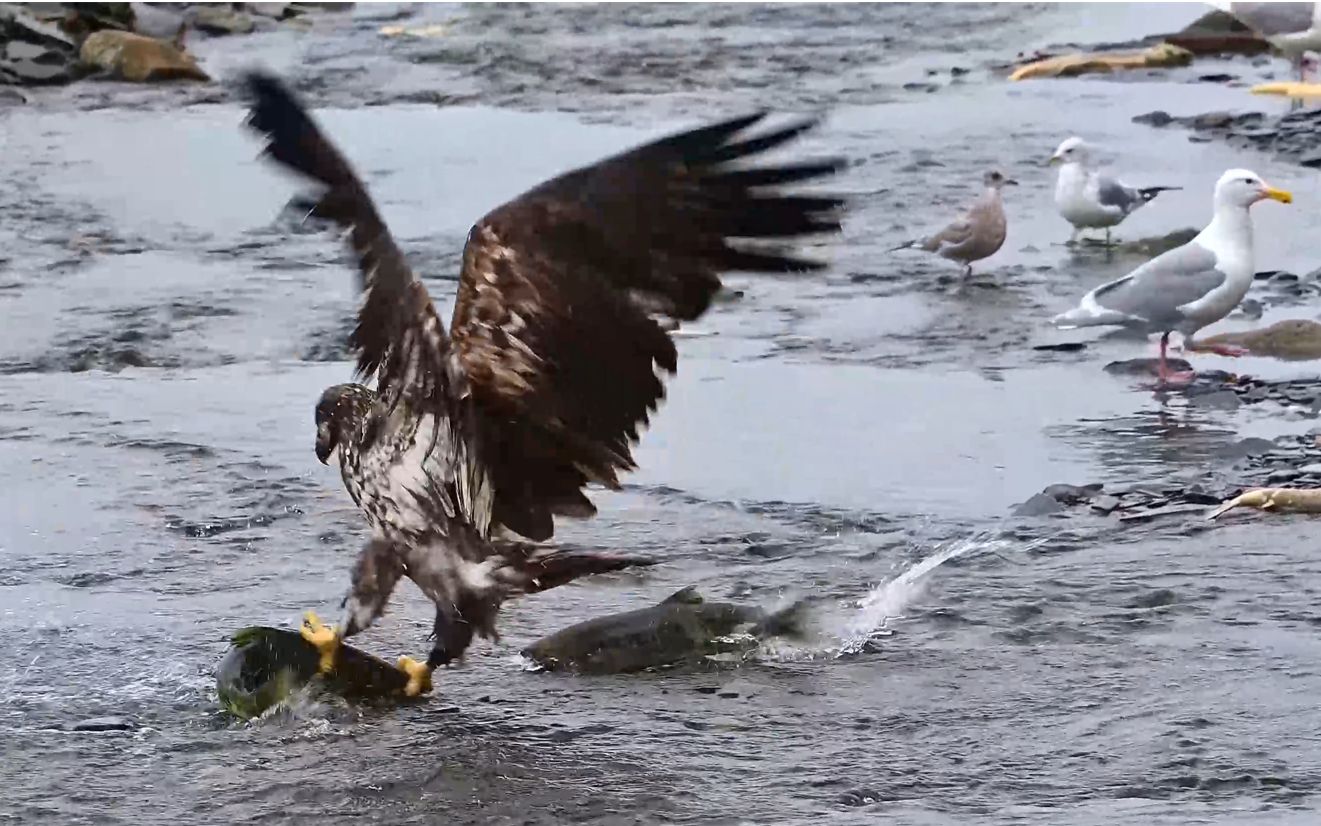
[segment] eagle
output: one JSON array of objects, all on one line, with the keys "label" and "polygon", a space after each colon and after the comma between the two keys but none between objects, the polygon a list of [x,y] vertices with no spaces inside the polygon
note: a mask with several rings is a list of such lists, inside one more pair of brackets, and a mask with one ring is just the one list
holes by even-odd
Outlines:
[{"label": "eagle", "polygon": [[344,233],[360,271],[361,300],[348,345],[356,356],[355,382],[326,389],[315,407],[316,456],[323,465],[338,460],[344,485],[372,529],[353,566],[340,625],[328,628],[309,610],[300,632],[320,653],[320,669],[331,672],[340,643],[379,619],[400,577],[409,577],[436,606],[431,650],[425,661],[399,657],[409,697],[431,691],[433,670],[462,656],[475,634],[497,642],[496,617],[502,602],[589,575],[645,562],[634,557],[546,549],[558,518],[587,518],[597,513],[586,488],[619,489],[621,474],[636,469],[632,449],[666,392],[659,372],[676,373],[678,352],[667,328],[702,316],[720,289],[722,272],[801,273],[821,270],[826,263],[794,254],[789,239],[840,232],[846,199],[833,194],[784,193],[781,186],[833,176],[846,164],[837,156],[755,167],[738,163],[791,142],[819,124],[820,117],[804,118],[754,136],[746,132],[768,115],[761,111],[674,134],[549,179],[488,213],[471,227],[464,246],[455,304],[448,331],[358,175],[280,78],[254,71],[243,78],[251,103],[245,123],[265,144],[260,155],[303,177],[314,189],[293,201],[306,214],[331,222]]}]

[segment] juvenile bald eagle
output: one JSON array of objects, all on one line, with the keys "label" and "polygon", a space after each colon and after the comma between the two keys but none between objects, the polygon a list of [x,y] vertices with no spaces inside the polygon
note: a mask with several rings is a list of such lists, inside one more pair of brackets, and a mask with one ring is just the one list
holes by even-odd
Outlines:
[{"label": "juvenile bald eagle", "polygon": [[345,486],[372,526],[373,535],[355,564],[341,628],[329,630],[309,611],[302,632],[322,653],[322,670],[331,670],[340,640],[367,628],[381,613],[400,576],[410,577],[436,605],[433,648],[425,664],[402,656],[411,695],[430,690],[432,669],[462,655],[475,633],[496,640],[495,617],[503,600],[637,561],[601,555],[545,552],[528,543],[550,539],[556,516],[589,517],[596,512],[583,490],[590,482],[616,490],[619,472],[635,468],[631,447],[665,392],[656,370],[676,371],[676,348],[654,316],[693,321],[709,307],[724,271],[799,272],[820,269],[823,264],[791,256],[766,242],[840,230],[841,198],[782,194],[772,187],[826,177],[844,166],[840,159],[744,169],[735,163],[785,144],[816,125],[808,119],[751,138],[739,135],[765,117],[757,113],[674,135],[548,180],[486,215],[470,230],[464,249],[457,298],[448,334],[423,284],[411,270],[360,179],[287,88],[274,77],[254,73],[246,79],[255,102],[246,123],[266,140],[264,155],[320,184],[303,207],[345,229],[358,263],[364,295],[351,338],[359,377],[375,376],[376,388],[347,383],[327,389],[316,407],[316,454],[323,464],[338,456]]}]

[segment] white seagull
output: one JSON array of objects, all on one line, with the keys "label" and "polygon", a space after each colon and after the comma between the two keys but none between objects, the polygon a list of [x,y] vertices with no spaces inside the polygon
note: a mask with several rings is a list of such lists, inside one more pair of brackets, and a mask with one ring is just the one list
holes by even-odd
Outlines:
[{"label": "white seagull", "polygon": [[1067,329],[1089,326],[1121,326],[1161,334],[1159,376],[1162,383],[1184,383],[1192,379],[1193,372],[1169,373],[1165,355],[1171,331],[1184,336],[1184,350],[1205,350],[1228,356],[1241,356],[1244,350],[1227,345],[1194,345],[1194,333],[1228,315],[1245,296],[1254,278],[1253,228],[1249,208],[1263,199],[1292,203],[1291,193],[1268,185],[1254,172],[1233,168],[1222,175],[1214,188],[1214,214],[1210,223],[1188,243],[1160,255],[1121,278],[1102,285],[1086,294],[1077,307],[1052,319],[1055,326]]},{"label": "white seagull", "polygon": [[1073,136],[1062,142],[1049,160],[1050,164],[1060,164],[1054,198],[1058,212],[1074,227],[1069,243],[1075,243],[1083,229],[1105,229],[1107,246],[1111,241],[1111,229],[1164,191],[1177,190],[1182,187],[1159,186],[1142,188],[1131,187],[1114,178],[1100,173],[1091,168],[1089,146],[1081,137]]}]

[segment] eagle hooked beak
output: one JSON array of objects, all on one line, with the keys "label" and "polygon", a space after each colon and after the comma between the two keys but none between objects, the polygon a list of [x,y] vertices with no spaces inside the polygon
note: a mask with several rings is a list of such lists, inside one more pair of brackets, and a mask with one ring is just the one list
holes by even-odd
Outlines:
[{"label": "eagle hooked beak", "polygon": [[328,422],[320,422],[317,428],[316,453],[318,460],[323,464],[327,464],[328,461],[335,448],[335,444]]},{"label": "eagle hooked beak", "polygon": [[1273,199],[1285,204],[1292,203],[1293,198],[1290,192],[1267,185],[1264,188],[1261,195],[1261,199]]}]

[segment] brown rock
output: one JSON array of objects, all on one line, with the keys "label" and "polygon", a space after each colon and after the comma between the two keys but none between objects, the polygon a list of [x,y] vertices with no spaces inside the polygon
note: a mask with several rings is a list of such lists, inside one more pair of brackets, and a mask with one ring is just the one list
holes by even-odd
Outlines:
[{"label": "brown rock", "polygon": [[136,82],[148,82],[174,80],[192,80],[209,81],[210,77],[198,66],[194,58],[173,44],[129,32],[104,30],[92,34],[84,41],[80,51],[80,59],[85,64],[102,69],[121,79]]},{"label": "brown rock", "polygon": [[1321,359],[1321,323],[1303,319],[1286,319],[1260,329],[1234,333],[1225,333],[1200,339],[1198,343],[1215,344],[1233,344],[1248,349],[1252,355],[1275,357],[1284,360],[1308,360]]}]

